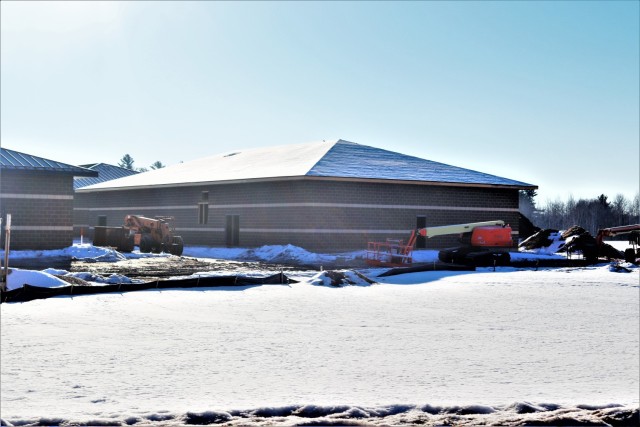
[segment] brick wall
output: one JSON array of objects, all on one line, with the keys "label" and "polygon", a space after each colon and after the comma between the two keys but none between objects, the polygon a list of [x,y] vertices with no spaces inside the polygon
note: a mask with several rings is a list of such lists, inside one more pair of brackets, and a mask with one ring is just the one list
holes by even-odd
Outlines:
[{"label": "brick wall", "polygon": [[[6,214],[12,214],[11,249],[17,250],[24,249],[57,249],[70,246],[73,242],[73,177],[67,174],[47,172],[2,170],[0,174],[0,213],[3,218],[3,227],[6,222]],[[4,231],[1,238],[4,246]]]},{"label": "brick wall", "polygon": [[[299,180],[218,185],[199,185],[182,187],[78,193],[76,199],[75,224],[97,225],[99,215],[105,215],[109,226],[121,226],[126,213],[149,216],[170,215],[176,217],[175,226],[187,245],[226,246],[226,215],[239,215],[240,231],[240,246],[252,247],[270,244],[293,244],[314,251],[340,251],[364,249],[368,240],[383,240],[387,238],[407,238],[410,231],[415,228],[417,216],[425,216],[427,226],[432,226],[501,219],[511,224],[517,233],[518,223],[518,191],[513,189],[456,187],[425,185],[353,182],[308,178]],[[198,224],[198,205],[203,191],[208,191],[209,211],[207,224]],[[426,240],[427,247],[436,248],[457,245],[455,235]]]}]

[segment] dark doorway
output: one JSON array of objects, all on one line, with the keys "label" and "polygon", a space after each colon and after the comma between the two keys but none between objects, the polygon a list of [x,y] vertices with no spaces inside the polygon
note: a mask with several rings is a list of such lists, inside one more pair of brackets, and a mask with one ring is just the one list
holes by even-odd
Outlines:
[{"label": "dark doorway", "polygon": [[[418,235],[415,247],[418,249],[425,249],[426,247],[426,237]],[[418,229],[425,228],[426,226],[426,216],[417,216],[416,219],[416,228]]]},{"label": "dark doorway", "polygon": [[226,246],[231,247],[239,245],[239,215],[226,215],[226,225],[225,229],[226,235]]},{"label": "dark doorway", "polygon": [[97,226],[107,226],[107,216],[105,215],[99,215],[97,221]]}]

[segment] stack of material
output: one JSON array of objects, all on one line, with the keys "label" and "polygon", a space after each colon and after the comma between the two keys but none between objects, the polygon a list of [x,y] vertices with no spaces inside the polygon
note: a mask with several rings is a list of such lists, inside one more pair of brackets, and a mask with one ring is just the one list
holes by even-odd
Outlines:
[{"label": "stack of material", "polygon": [[581,252],[585,258],[594,262],[601,257],[609,259],[624,259],[624,254],[607,243],[598,244],[595,238],[587,231],[581,227],[577,226],[573,226],[562,233],[561,237],[565,241],[565,245],[559,250],[566,252]]},{"label": "stack of material", "polygon": [[558,236],[558,230],[550,229],[542,230],[520,243],[519,248],[525,250],[532,250],[550,247],[554,242],[554,237],[558,237],[563,242],[558,248],[556,252],[579,253],[588,261],[594,263],[601,257],[609,259],[621,259],[624,257],[623,253],[614,248],[610,245],[605,243],[598,245],[597,241],[590,233],[580,226],[575,225],[564,231]]},{"label": "stack of material", "polygon": [[539,231],[522,241],[519,245],[520,249],[528,250],[532,250],[536,249],[549,247],[553,243],[553,239],[551,237],[552,234],[557,234],[559,230],[549,229],[545,229]]}]

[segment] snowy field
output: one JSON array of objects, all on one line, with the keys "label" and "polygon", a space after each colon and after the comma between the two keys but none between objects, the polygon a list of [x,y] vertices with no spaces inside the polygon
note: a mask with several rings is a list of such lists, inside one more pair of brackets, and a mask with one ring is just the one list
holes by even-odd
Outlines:
[{"label": "snowy field", "polygon": [[550,424],[595,422],[609,424],[636,416],[639,403],[640,290],[638,268],[629,273],[614,273],[604,264],[586,268],[540,269],[479,269],[475,272],[422,272],[376,279],[374,270],[362,271],[379,283],[338,287],[322,286],[316,272],[300,272],[297,284],[246,287],[151,291],[55,298],[1,305],[1,416],[4,424],[172,425],[226,423],[231,425],[428,424],[523,424],[533,419]]}]

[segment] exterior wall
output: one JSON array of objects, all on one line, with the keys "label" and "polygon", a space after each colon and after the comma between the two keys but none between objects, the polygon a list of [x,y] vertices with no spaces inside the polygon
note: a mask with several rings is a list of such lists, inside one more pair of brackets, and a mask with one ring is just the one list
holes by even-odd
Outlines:
[{"label": "exterior wall", "polygon": [[[77,234],[81,225],[89,227],[97,225],[99,215],[107,216],[107,226],[121,226],[126,214],[174,216],[177,234],[182,235],[186,245],[226,246],[227,215],[239,215],[239,246],[250,247],[272,244],[292,244],[309,250],[335,252],[364,249],[369,241],[390,238],[407,239],[411,230],[416,228],[417,216],[426,216],[426,226],[432,226],[501,219],[512,225],[517,242],[518,212],[518,191],[514,189],[474,188],[405,184],[351,182],[308,178],[292,181],[262,182],[235,184],[201,185],[181,187],[77,193],[75,213]],[[203,191],[209,191],[208,223],[198,224],[198,206]],[[457,245],[456,236],[446,236],[426,240],[427,248],[438,248]]]},{"label": "exterior wall", "polygon": [[[58,249],[71,246],[73,242],[73,177],[69,174],[49,172],[4,170],[0,171],[0,213],[3,219],[3,230],[6,223],[6,214],[12,214],[11,239],[11,248],[16,250],[25,249],[41,250],[46,249]],[[4,249],[4,230],[2,236],[2,244]]]}]

